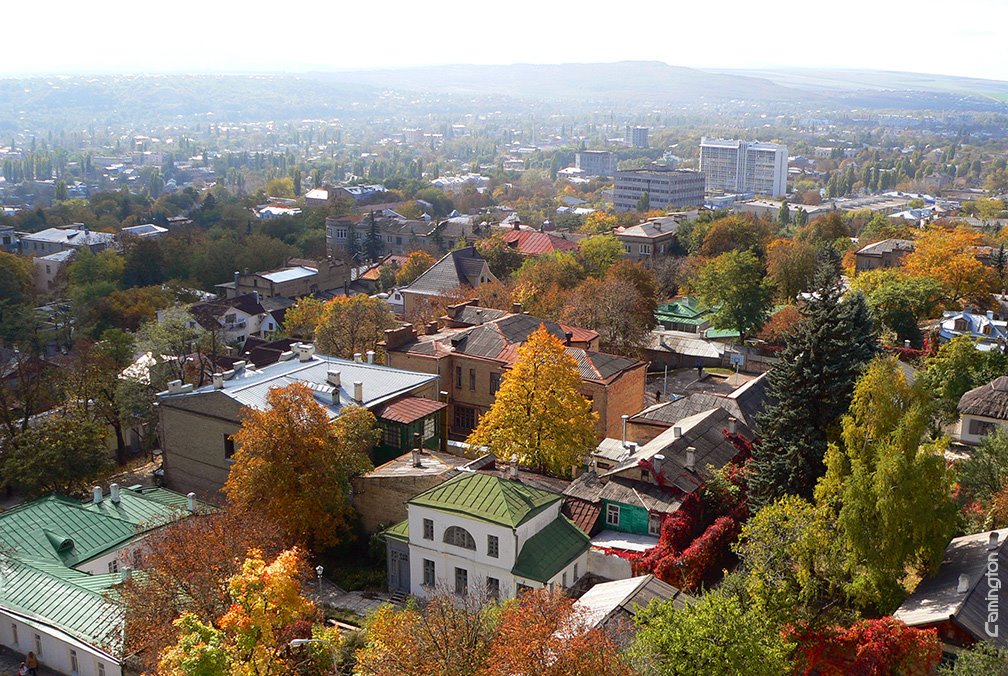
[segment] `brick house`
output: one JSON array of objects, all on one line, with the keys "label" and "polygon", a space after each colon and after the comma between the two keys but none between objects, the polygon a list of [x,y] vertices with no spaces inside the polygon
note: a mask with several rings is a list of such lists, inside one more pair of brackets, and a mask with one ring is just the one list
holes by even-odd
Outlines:
[{"label": "brick house", "polygon": [[593,409],[600,414],[599,433],[605,435],[619,435],[622,423],[621,416],[633,414],[643,408],[646,364],[637,360],[598,352],[598,334],[594,331],[537,318],[520,312],[520,305],[507,312],[464,303],[449,307],[449,315],[443,318],[446,327],[440,330],[430,325],[428,335],[418,335],[412,326],[387,331],[383,344],[390,366],[422,372],[438,374],[442,389],[448,393],[448,422],[450,436],[463,439],[475,428],[479,417],[491,407],[503,376],[516,359],[516,351],[541,324],[552,334],[566,343],[568,352],[577,362],[582,381],[581,393],[592,402]]}]

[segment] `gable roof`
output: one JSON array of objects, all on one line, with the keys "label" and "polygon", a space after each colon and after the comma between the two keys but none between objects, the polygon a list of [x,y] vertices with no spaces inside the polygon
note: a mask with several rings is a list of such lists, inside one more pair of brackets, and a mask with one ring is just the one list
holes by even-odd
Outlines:
[{"label": "gable roof", "polygon": [[454,512],[469,517],[514,528],[541,511],[547,506],[563,499],[560,494],[527,485],[521,482],[486,474],[466,472],[446,482],[421,493],[408,501],[408,504],[428,507],[442,511]]},{"label": "gable roof", "polygon": [[485,259],[476,252],[475,247],[471,246],[452,251],[444,256],[403,290],[419,294],[436,295],[463,287],[474,288],[480,285],[481,276],[489,281],[497,281],[495,276],[489,271]]},{"label": "gable roof", "polygon": [[386,405],[376,412],[376,416],[383,420],[404,424],[412,423],[447,407],[446,403],[416,396],[401,398]]},{"label": "gable roof", "polygon": [[896,251],[912,252],[915,248],[915,244],[913,240],[891,238],[867,245],[856,252],[856,255],[881,256],[885,253]]},{"label": "gable roof", "polygon": [[577,249],[577,243],[561,236],[543,232],[513,229],[503,234],[503,240],[523,255],[534,256],[557,252],[569,252]]},{"label": "gable roof", "polygon": [[548,581],[583,553],[590,547],[590,538],[565,516],[559,516],[524,543],[512,569],[512,575],[544,583]]},{"label": "gable roof", "polygon": [[[987,574],[991,555],[997,562],[997,570],[1008,570],[1008,548],[1005,544],[1008,528],[954,538],[947,547],[941,565],[933,577],[923,580],[893,615],[910,626],[922,626],[941,623],[950,620],[970,633],[976,638],[990,643],[999,648],[1008,648],[1008,617],[1002,612],[995,623],[1000,629],[994,637],[984,631],[988,618],[987,596],[989,587]],[[964,575],[967,579],[967,592],[959,592],[959,579]],[[998,538],[991,547],[991,536],[996,533]]]},{"label": "gable roof", "polygon": [[[603,500],[642,508],[648,511],[669,514],[678,510],[682,503],[681,499],[670,491],[651,483],[618,476],[607,477],[603,479],[594,471],[588,471],[572,481],[564,491],[564,496],[596,505],[600,505]],[[575,520],[583,527],[584,517]],[[593,520],[588,530],[595,524]]]},{"label": "gable roof", "polygon": [[637,612],[647,607],[651,600],[672,601],[674,608],[681,609],[692,601],[691,597],[673,586],[657,578],[651,574],[614,581],[596,584],[574,603],[575,608],[584,612],[589,623],[595,627],[601,626],[621,610],[635,617]]},{"label": "gable roof", "polygon": [[255,292],[240,294],[232,298],[219,298],[214,300],[195,303],[189,307],[189,312],[203,328],[208,330],[219,329],[222,325],[218,319],[233,310],[237,310],[251,316],[261,315],[266,312]]},{"label": "gable roof", "polygon": [[957,407],[960,414],[979,416],[1001,420],[1008,420],[1008,376],[1000,376],[991,382],[968,391],[961,398]]}]

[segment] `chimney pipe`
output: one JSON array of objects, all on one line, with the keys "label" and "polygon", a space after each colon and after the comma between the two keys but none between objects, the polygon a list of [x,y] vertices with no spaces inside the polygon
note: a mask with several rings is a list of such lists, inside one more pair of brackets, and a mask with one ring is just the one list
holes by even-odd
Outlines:
[{"label": "chimney pipe", "polygon": [[997,549],[999,545],[999,535],[997,531],[991,531],[989,538],[988,549],[991,550]]},{"label": "chimney pipe", "polygon": [[189,492],[187,495],[187,511],[194,514],[196,510],[195,505],[195,498],[196,496],[194,492]]},{"label": "chimney pipe", "polygon": [[223,389],[224,385],[224,379],[222,373],[214,373],[212,377],[213,387],[215,390]]},{"label": "chimney pipe", "polygon": [[237,292],[237,287],[239,282],[240,276],[240,272],[238,271],[234,271],[233,274],[233,281],[235,285]]},{"label": "chimney pipe", "polygon": [[367,363],[370,364],[374,364],[375,354],[376,354],[374,350],[368,350],[366,353]]},{"label": "chimney pipe", "polygon": [[353,383],[354,387],[354,397],[355,401],[359,404],[363,404],[363,385],[362,381],[356,381]]},{"label": "chimney pipe", "polygon": [[695,471],[695,458],[696,450],[693,446],[686,448],[686,468],[690,471]]},{"label": "chimney pipe", "polygon": [[518,457],[515,453],[511,457],[511,463],[508,471],[508,475],[511,480],[518,481]]},{"label": "chimney pipe", "polygon": [[521,303],[512,303],[511,308],[511,314],[521,314],[523,307]]},{"label": "chimney pipe", "polygon": [[627,428],[629,417],[629,415],[625,414],[621,416],[622,422],[622,445],[625,449],[627,446]]},{"label": "chimney pipe", "polygon": [[962,594],[966,594],[969,590],[970,584],[970,580],[968,575],[964,574],[959,574],[958,580],[957,593]]},{"label": "chimney pipe", "polygon": [[737,427],[737,419],[733,416],[728,417],[728,431],[733,434],[736,433]]},{"label": "chimney pipe", "polygon": [[569,332],[565,332],[565,344],[566,346],[570,346],[572,341],[573,335],[573,333],[568,331]]},{"label": "chimney pipe", "polygon": [[120,486],[116,483],[112,483],[110,486],[110,499],[113,504],[119,504],[120,500]]},{"label": "chimney pipe", "polygon": [[417,468],[422,467],[421,461],[422,445],[421,433],[413,433],[412,465]]},{"label": "chimney pipe", "polygon": [[124,566],[122,570],[122,574],[121,579],[125,582],[131,580],[132,576],[132,568],[129,566]]},{"label": "chimney pipe", "polygon": [[341,384],[341,375],[340,371],[336,370],[329,370],[327,374],[327,382],[335,388],[339,388]]},{"label": "chimney pipe", "polygon": [[681,438],[682,434],[682,429],[678,426],[674,426],[673,429],[673,439],[677,439]]},{"label": "chimney pipe", "polygon": [[357,352],[353,354],[353,361],[356,363],[361,363],[363,362],[362,357],[362,353],[358,352]]},{"label": "chimney pipe", "polygon": [[911,342],[909,339],[905,339],[904,342],[904,347],[905,349],[909,349],[911,346]]},{"label": "chimney pipe", "polygon": [[93,489],[93,504],[101,504],[103,497],[103,492],[101,486],[95,486]]}]

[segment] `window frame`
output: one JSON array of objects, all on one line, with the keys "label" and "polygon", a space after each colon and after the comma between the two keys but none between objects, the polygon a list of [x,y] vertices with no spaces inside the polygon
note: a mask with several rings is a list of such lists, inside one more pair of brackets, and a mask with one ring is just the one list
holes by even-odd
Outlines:
[{"label": "window frame", "polygon": [[492,558],[499,558],[499,540],[498,536],[491,534],[487,534],[487,555]]},{"label": "window frame", "polygon": [[[661,529],[664,520],[662,513],[650,512],[648,519],[648,534],[652,536],[660,537]],[[652,528],[654,524],[658,524],[656,528]]]},{"label": "window frame", "polygon": [[423,539],[434,541],[434,528],[433,519],[423,518]]},{"label": "window frame", "polygon": [[460,526],[452,525],[445,529],[442,539],[442,543],[475,552],[477,548],[475,540],[470,532],[466,529]]},{"label": "window frame", "polygon": [[[606,505],[606,525],[620,527],[620,509],[619,505],[611,504],[612,503]],[[616,518],[612,518],[614,514]]]},{"label": "window frame", "polygon": [[500,600],[500,581],[497,577],[488,576],[486,579],[487,593],[488,597],[496,600]]},{"label": "window frame", "polygon": [[468,570],[460,567],[455,567],[455,594],[459,596],[468,596]]},{"label": "window frame", "polygon": [[429,588],[433,588],[436,584],[436,565],[434,561],[430,559],[423,559],[422,568],[423,580],[422,585]]}]

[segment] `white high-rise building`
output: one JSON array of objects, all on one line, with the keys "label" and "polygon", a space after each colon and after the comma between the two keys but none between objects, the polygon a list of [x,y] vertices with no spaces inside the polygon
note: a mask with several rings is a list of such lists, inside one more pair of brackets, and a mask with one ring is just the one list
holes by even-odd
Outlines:
[{"label": "white high-rise building", "polygon": [[700,168],[706,179],[706,190],[779,196],[787,192],[788,153],[786,145],[737,140],[709,139],[705,137],[701,142]]}]

